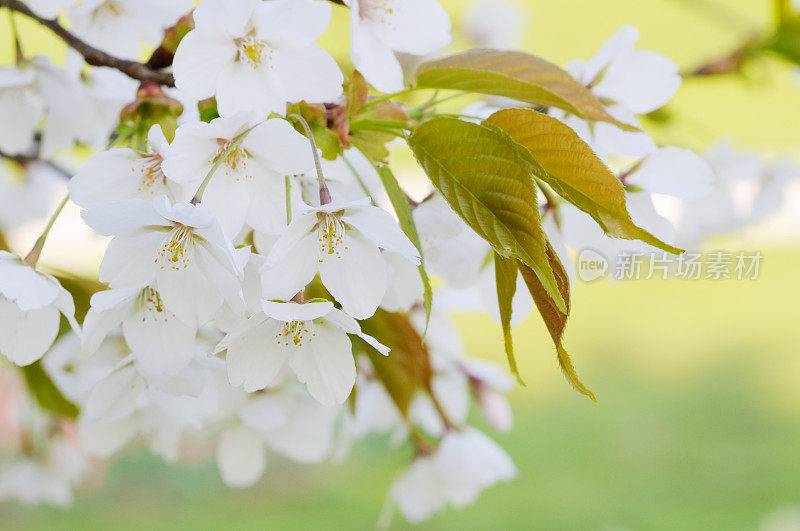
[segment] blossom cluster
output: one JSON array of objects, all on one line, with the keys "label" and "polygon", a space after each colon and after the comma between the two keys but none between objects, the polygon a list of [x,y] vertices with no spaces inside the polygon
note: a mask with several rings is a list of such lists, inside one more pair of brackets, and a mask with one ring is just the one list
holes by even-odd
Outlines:
[{"label": "blossom cluster", "polygon": [[[382,161],[354,144],[326,159],[314,126],[338,137],[337,120],[349,102],[343,69],[316,41],[328,28],[334,7],[323,0],[203,0],[193,9],[194,1],[88,0],[27,0],[30,9],[45,20],[65,15],[74,35],[120,59],[137,61],[141,47],[156,48],[181,17],[192,11],[191,26],[172,53],[173,88],[140,84],[114,68],[88,65],[72,51],[63,67],[36,56],[0,70],[0,226],[2,232],[46,215],[43,205],[62,162],[73,163],[75,145],[89,146],[95,153],[68,174],[69,197],[91,229],[110,240],[97,275],[104,288],[93,293],[87,314],[76,320],[72,294],[36,264],[50,225],[27,257],[0,250],[0,498],[28,503],[66,504],[92,464],[139,440],[168,462],[179,460],[187,439],[214,446],[221,479],[233,487],[250,487],[263,476],[271,452],[304,463],[343,458],[356,442],[376,432],[414,447],[414,458],[389,488],[391,502],[409,521],[421,521],[448,506],[462,507],[474,501],[482,489],[514,478],[518,472],[504,449],[466,421],[473,402],[493,430],[510,431],[514,420],[506,396],[515,384],[502,365],[468,357],[449,311],[479,307],[500,320],[491,249],[434,190],[420,202],[410,200],[410,221],[392,200]],[[725,145],[702,156],[676,146],[659,146],[642,130],[628,131],[551,108],[546,112],[570,126],[619,175],[633,221],[662,239],[692,246],[706,236],[757,219],[779,205],[780,190],[798,171],[789,161],[768,169],[759,161],[744,178],[759,182],[760,195],[747,214],[718,209],[727,202],[729,166],[745,171]],[[451,41],[451,20],[436,0],[344,0],[350,16],[351,64],[375,90],[388,94],[406,89],[403,58],[439,54]],[[637,30],[624,26],[590,60],[571,63],[566,70],[596,96],[616,120],[639,127],[638,117],[666,105],[681,83],[676,64],[657,53],[635,49]],[[608,238],[586,213],[567,202],[541,204],[544,229],[562,263],[571,263],[569,248],[628,249],[635,243]],[[76,409],[75,418],[45,410],[25,391],[40,367],[61,402]],[[514,46],[504,25],[500,16],[494,35],[472,19],[465,31],[476,42],[499,48]],[[491,97],[470,104],[462,113],[468,120],[523,103]],[[520,274],[513,304],[513,323],[521,322],[535,306]],[[682,217],[677,227],[655,209],[654,198],[669,196],[681,202]],[[402,369],[421,373],[415,386],[385,374]],[[403,107],[380,98],[366,104],[405,116]],[[389,136],[376,119],[380,147],[404,133]],[[427,273],[440,280],[431,302]],[[321,113],[321,126],[312,122],[309,108]]]}]

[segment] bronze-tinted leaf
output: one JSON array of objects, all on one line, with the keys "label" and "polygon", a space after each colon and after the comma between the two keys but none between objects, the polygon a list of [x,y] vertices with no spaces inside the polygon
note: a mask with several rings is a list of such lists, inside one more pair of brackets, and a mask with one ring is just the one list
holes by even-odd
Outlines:
[{"label": "bronze-tinted leaf", "polygon": [[549,294],[562,309],[566,308],[547,259],[544,236],[538,211],[536,191],[531,174],[530,164],[516,142],[497,127],[473,123],[451,118],[440,117],[424,123],[418,127],[408,140],[417,160],[423,168],[433,184],[452,208],[476,233],[487,241],[501,255],[519,260],[533,270]]},{"label": "bronze-tinted leaf", "polygon": [[682,250],[663,242],[645,230],[636,226],[627,210],[624,188],[619,180],[595,154],[589,146],[568,126],[556,119],[533,110],[519,109],[507,109],[496,112],[486,121],[499,127],[518,143],[530,157],[534,174],[548,184],[562,197],[591,216],[609,236],[630,239],[637,239],[672,253],[679,254]]},{"label": "bronze-tinted leaf", "polygon": [[537,276],[523,264],[519,264],[519,268],[531,294],[539,312],[545,323],[556,347],[557,358],[559,365],[572,386],[581,393],[596,401],[594,394],[579,380],[570,358],[563,346],[563,335],[569,314],[570,306],[569,302],[570,298],[569,278],[556,254],[548,242],[547,247],[547,255],[564,299],[567,303],[566,312],[559,309],[542,285]]},{"label": "bronze-tinted leaf", "polygon": [[533,55],[521,52],[489,49],[478,49],[421,64],[416,74],[418,85],[429,88],[452,89],[506,97],[533,104],[559,108],[585,119],[609,122],[627,130],[638,130],[629,124],[621,123],[611,116],[588,89],[560,67]]}]

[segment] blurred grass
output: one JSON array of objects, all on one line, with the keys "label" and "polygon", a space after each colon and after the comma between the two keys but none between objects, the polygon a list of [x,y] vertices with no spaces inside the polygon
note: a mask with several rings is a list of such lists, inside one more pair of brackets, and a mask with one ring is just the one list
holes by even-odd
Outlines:
[{"label": "blurred grass", "polygon": [[[756,281],[652,281],[580,284],[575,287],[574,317],[568,328],[567,345],[582,376],[600,398],[596,405],[574,393],[558,373],[544,328],[534,315],[516,330],[518,355],[528,387],[513,392],[517,424],[511,434],[496,436],[521,469],[518,480],[486,491],[477,504],[462,511],[448,511],[421,527],[427,529],[539,528],[544,529],[753,529],[770,511],[800,504],[800,393],[796,384],[800,372],[796,310],[796,269],[800,251],[765,251],[762,277]],[[256,488],[241,492],[223,487],[212,465],[167,465],[136,450],[125,454],[112,467],[108,483],[82,494],[71,511],[0,506],[0,528],[19,529],[123,529],[256,528],[369,529],[374,525],[393,473],[409,459],[408,449],[389,451],[378,437],[358,446],[342,465],[301,466],[289,464],[271,454],[266,477]],[[460,317],[470,355],[502,360],[500,333],[487,317]],[[395,528],[408,527],[397,517]]]}]

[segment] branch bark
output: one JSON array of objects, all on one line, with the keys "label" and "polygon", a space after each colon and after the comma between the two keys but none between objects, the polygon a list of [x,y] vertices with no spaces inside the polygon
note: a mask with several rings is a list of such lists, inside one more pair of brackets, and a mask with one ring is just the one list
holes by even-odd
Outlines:
[{"label": "branch bark", "polygon": [[49,29],[65,42],[69,46],[79,52],[87,63],[94,66],[104,66],[114,68],[139,81],[149,81],[168,86],[173,87],[175,83],[172,74],[153,70],[145,64],[115,57],[103,51],[88,44],[59,24],[57,20],[50,20],[40,17],[19,0],[0,0],[0,7],[5,7],[22,14],[38,22]]}]

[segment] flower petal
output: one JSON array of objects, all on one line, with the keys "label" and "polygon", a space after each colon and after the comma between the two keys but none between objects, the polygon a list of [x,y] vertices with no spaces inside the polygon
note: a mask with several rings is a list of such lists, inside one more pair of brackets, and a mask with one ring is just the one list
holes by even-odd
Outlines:
[{"label": "flower petal", "polygon": [[312,44],[327,29],[332,13],[332,7],[326,2],[319,2],[312,0],[273,0],[269,2],[263,2],[256,10],[253,16],[256,33],[259,39],[267,41],[273,48],[292,50],[297,50],[305,48]]},{"label": "flower petal", "polygon": [[356,369],[351,347],[351,343],[345,332],[339,328],[323,321],[315,321],[313,326],[316,334],[311,341],[302,347],[295,349],[289,361],[289,365],[295,373],[299,381],[305,383],[311,396],[325,406],[344,403],[350,394],[356,379]]},{"label": "flower petal", "polygon": [[250,428],[241,425],[229,429],[221,436],[217,452],[217,462],[223,481],[229,486],[241,488],[249,487],[257,482],[262,475],[266,464],[266,455],[263,443],[260,438],[258,433]]},{"label": "flower petal", "polygon": [[368,205],[346,209],[342,217],[343,221],[355,228],[361,233],[380,247],[388,251],[400,254],[416,265],[420,264],[420,252],[409,239],[392,216],[386,211],[380,208]]},{"label": "flower petal", "polygon": [[323,318],[339,327],[347,333],[356,335],[365,341],[383,355],[388,355],[390,351],[389,347],[382,344],[373,337],[361,331],[359,323],[355,319],[338,309],[334,308]]},{"label": "flower petal", "polygon": [[190,96],[199,100],[213,96],[219,79],[226,66],[234,61],[237,53],[237,49],[232,38],[224,33],[218,31],[203,29],[195,29],[186,34],[177,49],[173,61],[173,69],[176,87]]},{"label": "flower petal", "polygon": [[156,269],[155,259],[157,250],[161,245],[164,238],[164,233],[158,232],[142,232],[138,235],[130,237],[116,237],[109,244],[99,270],[99,277],[102,282],[106,282],[115,288],[137,287],[142,288],[150,284],[155,279]]},{"label": "flower petal", "polygon": [[321,302],[298,303],[292,302],[275,302],[266,300],[262,302],[262,308],[265,314],[272,318],[282,322],[305,321],[310,321],[325,316],[334,309],[333,303],[329,301]]},{"label": "flower petal", "polygon": [[362,26],[357,14],[354,13],[350,15],[354,19],[351,23],[351,57],[355,67],[373,87],[382,92],[387,93],[399,92],[404,86],[404,79],[402,67],[393,50],[379,39],[371,26]]},{"label": "flower petal", "polygon": [[379,19],[364,19],[365,14],[363,10],[360,14],[364,24],[370,25],[379,39],[394,50],[416,55],[424,55],[439,50],[451,42],[450,30],[452,25],[446,12],[437,0],[389,0],[381,9]]},{"label": "flower petal", "polygon": [[324,285],[341,305],[346,313],[358,319],[365,319],[372,316],[380,303],[387,289],[388,277],[387,265],[376,244],[355,231],[345,231],[342,242],[339,246],[339,253],[331,254],[321,252],[319,267],[320,277]]},{"label": "flower petal", "polygon": [[[304,100],[309,103],[322,103],[336,101],[342,94],[343,75],[336,61],[325,51],[317,45],[312,45],[301,51],[279,51],[274,52],[273,64],[275,68],[274,75],[279,76],[280,82],[283,88],[282,96],[287,101],[297,101]],[[283,114],[286,109],[274,111]]]},{"label": "flower petal", "polygon": [[250,326],[245,330],[232,336],[228,341],[226,358],[228,378],[231,385],[235,387],[242,386],[246,392],[253,392],[265,388],[277,377],[291,351],[277,343],[275,337],[279,330],[280,323],[271,319],[265,319],[263,315],[256,314],[248,320]]},{"label": "flower petal", "polygon": [[711,193],[715,177],[712,168],[703,158],[689,150],[671,146],[667,146],[649,155],[637,169],[627,177],[627,183],[645,188],[649,192],[670,195],[689,201],[699,199]]},{"label": "flower petal", "polygon": [[163,305],[144,300],[139,310],[123,322],[123,331],[125,339],[138,362],[149,372],[157,374],[175,375],[187,366],[195,355],[195,339],[196,329],[185,324]]},{"label": "flower petal", "polygon": [[285,114],[287,100],[285,95],[277,92],[273,82],[274,71],[270,71],[267,65],[261,65],[263,68],[256,69],[243,61],[237,61],[227,65],[223,70],[217,83],[216,90],[217,106],[219,114],[224,117],[232,116],[241,112],[252,111],[260,117],[265,117],[272,113]]},{"label": "flower petal", "polygon": [[251,130],[243,141],[243,147],[269,169],[277,173],[281,176],[304,173],[314,167],[314,161],[309,142],[304,136],[297,131],[285,120],[276,118],[267,120]]},{"label": "flower petal", "polygon": [[18,305],[4,297],[0,295],[0,353],[18,366],[26,366],[36,361],[49,349],[56,337],[59,325],[59,313],[57,309],[51,306],[46,306],[36,310],[22,311]]},{"label": "flower petal", "polygon": [[139,199],[130,199],[111,203],[97,205],[81,213],[84,220],[90,227],[100,234],[108,236],[122,236],[129,235],[142,228],[154,226],[165,226],[169,223],[155,210],[154,203]]}]

